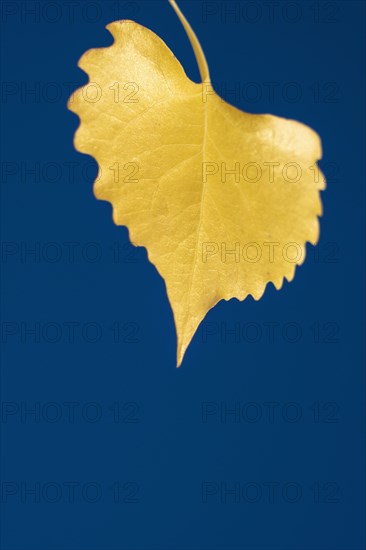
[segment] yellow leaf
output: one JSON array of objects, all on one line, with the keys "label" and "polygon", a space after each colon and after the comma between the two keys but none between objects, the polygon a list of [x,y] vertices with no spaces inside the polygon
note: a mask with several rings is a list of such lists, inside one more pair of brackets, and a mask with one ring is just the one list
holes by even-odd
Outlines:
[{"label": "yellow leaf", "polygon": [[99,165],[99,174],[94,187],[96,198],[112,202],[114,223],[128,227],[132,244],[146,247],[149,258],[164,279],[177,330],[177,367],[181,364],[185,352],[198,326],[210,309],[221,300],[236,298],[243,301],[250,294],[257,300],[262,296],[268,281],[280,290],[284,279],[293,280],[296,265],[304,262],[306,241],[316,244],[319,234],[318,218],[322,209],[319,191],[325,187],[324,179],[315,162],[321,157],[320,139],[314,131],[298,122],[269,115],[252,115],[241,111],[223,101],[213,90],[205,58],[195,35],[175,3],[170,1],[185,27],[195,52],[203,83],[197,84],[188,79],[181,65],[163,41],[148,29],[132,21],[117,21],[106,26],[115,39],[113,45],[107,48],[88,50],[78,64],[90,77],[89,83],[71,96],[68,107],[82,119],[74,140],[78,151],[94,156]]}]

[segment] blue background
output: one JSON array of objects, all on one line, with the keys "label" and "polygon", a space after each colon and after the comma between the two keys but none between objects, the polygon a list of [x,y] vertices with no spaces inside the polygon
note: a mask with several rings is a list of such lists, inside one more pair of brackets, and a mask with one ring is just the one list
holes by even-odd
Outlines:
[{"label": "blue background", "polygon": [[[95,161],[74,151],[72,140],[79,119],[65,108],[69,92],[88,81],[77,65],[78,58],[89,48],[110,45],[113,39],[104,26],[113,19],[133,19],[157,32],[174,52],[191,78],[198,81],[198,72],[188,39],[167,1],[124,2],[90,2],[76,1],[71,18],[64,2],[2,2],[3,75],[2,212],[2,351],[2,549],[7,550],[184,550],[360,550],[365,548],[364,523],[364,267],[365,107],[364,2],[277,2],[271,17],[267,2],[181,2],[181,7],[198,34],[209,63],[213,84],[225,99],[248,112],[266,112],[303,121],[321,135],[325,155],[320,164],[328,177],[319,247],[308,246],[308,257],[293,281],[278,292],[270,285],[261,301],[222,302],[210,312],[188,350],[182,368],[175,369],[175,331],[163,281],[146,258],[145,250],[130,246],[126,229],[112,224],[110,203],[95,200],[91,189],[96,170]],[[74,418],[68,416],[66,402],[76,402]],[[67,482],[77,483],[73,499],[67,492]],[[273,99],[268,96],[268,82],[276,83]],[[268,336],[270,322],[277,323],[273,339]],[[36,89],[36,95],[25,94],[24,84]],[[70,321],[76,323],[73,340],[68,331]],[[229,94],[237,82],[243,94]],[[236,340],[225,329],[241,330]],[[275,403],[273,418],[268,414],[269,402]],[[225,16],[225,6],[240,11]],[[38,9],[35,15],[25,13],[25,7]],[[24,172],[29,169],[41,170],[40,176]],[[40,332],[35,336],[24,331],[32,327]],[[276,483],[276,490],[269,494],[268,483]],[[293,503],[295,486],[302,495]],[[66,252],[74,242],[74,259]],[[236,497],[225,492],[236,485]],[[237,417],[227,411],[236,407]],[[33,246],[35,254],[24,253]]]}]

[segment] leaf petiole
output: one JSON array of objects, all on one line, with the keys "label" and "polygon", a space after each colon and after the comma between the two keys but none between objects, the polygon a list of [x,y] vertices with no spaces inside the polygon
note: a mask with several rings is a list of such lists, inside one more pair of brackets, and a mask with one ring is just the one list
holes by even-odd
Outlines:
[{"label": "leaf petiole", "polygon": [[178,6],[175,0],[168,0],[170,4],[173,8],[181,22],[186,32],[194,52],[201,76],[202,82],[210,82],[210,78],[209,71],[206,59],[201,46],[198,39],[191,26],[187,20]]}]

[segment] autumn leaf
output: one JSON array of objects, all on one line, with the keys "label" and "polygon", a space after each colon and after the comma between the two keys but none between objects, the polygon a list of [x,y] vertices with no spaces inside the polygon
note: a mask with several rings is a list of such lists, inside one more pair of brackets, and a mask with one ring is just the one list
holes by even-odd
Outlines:
[{"label": "autumn leaf", "polygon": [[252,115],[241,111],[223,101],[212,89],[206,61],[197,39],[175,2],[170,1],[185,27],[195,52],[203,83],[194,83],[188,78],[179,62],[163,41],[150,30],[132,21],[117,21],[106,26],[115,39],[111,47],[88,50],[78,64],[89,76],[89,83],[72,95],[67,106],[80,117],[81,123],[75,135],[75,146],[78,151],[94,156],[100,167],[94,187],[95,197],[112,203],[114,223],[128,227],[133,245],[146,247],[149,258],[165,281],[177,331],[177,367],[181,364],[188,345],[206,313],[220,301],[235,298],[243,300],[249,295],[260,300],[269,281],[279,290],[285,279],[292,281],[296,266],[304,262],[306,242],[316,244],[319,234],[318,218],[322,210],[319,191],[325,187],[324,179],[315,162],[321,157],[321,144],[317,134],[302,123],[269,115]]}]

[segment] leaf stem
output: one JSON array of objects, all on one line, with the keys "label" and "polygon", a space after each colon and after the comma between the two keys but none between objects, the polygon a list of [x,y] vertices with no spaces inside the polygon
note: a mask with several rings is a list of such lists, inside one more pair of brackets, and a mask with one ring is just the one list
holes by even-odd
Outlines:
[{"label": "leaf stem", "polygon": [[194,52],[201,76],[202,82],[210,81],[209,71],[206,59],[201,46],[195,33],[180,9],[177,4],[175,0],[168,0],[170,4],[173,8],[181,22],[186,32]]}]

